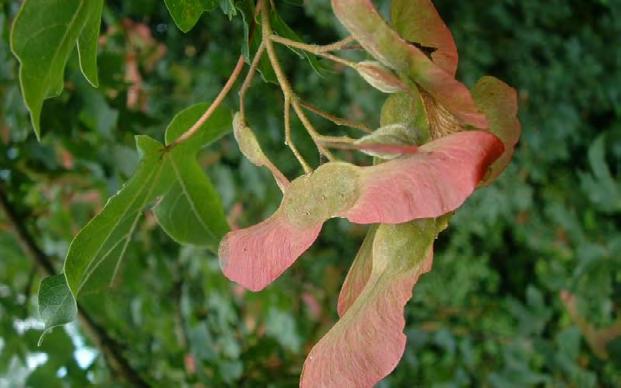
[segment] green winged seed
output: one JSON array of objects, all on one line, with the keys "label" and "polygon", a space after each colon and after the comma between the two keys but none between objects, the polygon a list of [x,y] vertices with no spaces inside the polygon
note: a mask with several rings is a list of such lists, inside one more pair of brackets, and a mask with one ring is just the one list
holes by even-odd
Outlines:
[{"label": "green winged seed", "polygon": [[376,61],[364,61],[356,64],[355,68],[362,78],[375,88],[385,93],[389,93],[389,94],[401,92],[407,89],[405,85],[393,72]]},{"label": "green winged seed", "polygon": [[[376,144],[383,145],[405,146],[416,145],[416,135],[415,130],[402,124],[392,124],[380,128],[373,132],[355,141],[355,144],[360,145],[372,145]],[[371,156],[378,157],[384,159],[393,159],[401,155],[398,153],[389,153],[362,148],[361,151]]]},{"label": "green winged seed", "polygon": [[424,144],[430,140],[429,123],[428,116],[422,99],[415,86],[408,94],[404,93],[393,94],[387,98],[381,110],[380,121],[381,126],[384,127],[393,124],[402,124],[409,128],[414,130],[413,136],[415,144],[420,145]]},{"label": "green winged seed", "polygon": [[283,209],[286,213],[287,218],[296,226],[303,227],[320,223],[353,206],[359,195],[360,190],[359,175],[359,168],[351,164],[338,162],[324,164],[312,173],[301,177],[293,181],[288,188],[284,200]]},{"label": "green winged seed", "polygon": [[263,152],[254,133],[251,128],[246,125],[240,113],[235,113],[233,120],[233,129],[235,138],[243,155],[253,164],[257,166],[265,166],[267,158]]}]

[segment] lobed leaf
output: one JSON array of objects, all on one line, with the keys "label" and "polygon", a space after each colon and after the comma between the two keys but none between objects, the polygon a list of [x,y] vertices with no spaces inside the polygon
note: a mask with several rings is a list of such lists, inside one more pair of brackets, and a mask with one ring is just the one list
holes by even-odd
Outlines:
[{"label": "lobed leaf", "polygon": [[347,304],[352,304],[340,310],[341,318],[331,330],[313,347],[304,364],[300,387],[371,387],[387,375],[395,368],[403,353],[407,337],[402,333],[405,325],[404,307],[412,294],[412,288],[417,282],[420,276],[431,269],[433,253],[432,248],[434,239],[446,226],[446,219],[426,219],[398,225],[379,225],[374,235],[370,256],[365,259],[371,261],[369,274],[368,264],[360,271],[368,273],[368,280],[358,295],[348,292]]},{"label": "lobed leaf", "polygon": [[512,159],[515,147],[519,140],[521,133],[521,125],[517,116],[518,112],[518,103],[516,90],[511,87],[502,81],[490,76],[485,76],[480,79],[471,91],[476,103],[480,109],[487,117],[490,125],[489,130],[497,136],[504,144],[505,150],[498,160],[491,165],[489,174],[485,180],[487,184],[496,179],[508,166]]},{"label": "lobed leaf", "polygon": [[375,88],[385,93],[396,93],[406,91],[407,88],[403,82],[393,73],[378,62],[374,61],[364,61],[357,63],[355,68],[361,77],[368,83]]},{"label": "lobed leaf", "polygon": [[137,146],[142,156],[141,160],[134,174],[119,191],[109,199],[102,211],[89,222],[78,234],[71,243],[64,266],[64,270],[68,286],[75,297],[96,271],[100,270],[99,278],[109,281],[114,279],[138,221],[145,206],[158,196],[168,191],[172,181],[170,177],[171,169],[169,163],[163,156],[164,147],[160,143],[147,136],[136,136]]},{"label": "lobed leaf", "polygon": [[401,37],[414,44],[423,50],[428,50],[431,60],[440,67],[450,74],[454,76],[456,72],[458,64],[458,57],[457,48],[451,33],[434,6],[431,0],[392,0],[391,5],[391,16],[392,24]]},{"label": "lobed leaf", "polygon": [[235,139],[238,144],[240,151],[249,162],[258,167],[265,167],[271,172],[280,189],[284,192],[289,184],[288,180],[282,173],[265,154],[258,141],[254,133],[250,127],[248,127],[240,113],[238,111],[233,118],[233,130]]},{"label": "lobed leaf", "polygon": [[19,76],[23,97],[30,114],[36,136],[40,139],[40,117],[44,99],[59,95],[62,91],[64,82],[64,70],[69,57],[84,29],[88,24],[88,30],[84,39],[83,50],[85,74],[91,83],[95,80],[93,73],[92,44],[93,24],[100,24],[95,15],[101,10],[101,2],[90,0],[66,0],[62,1],[36,0],[25,0],[22,5],[14,21],[11,34],[11,48],[20,63]]},{"label": "lobed leaf", "polygon": [[44,323],[44,330],[39,339],[38,345],[40,346],[45,335],[54,327],[66,324],[74,320],[77,314],[77,304],[68,286],[64,274],[61,274],[48,277],[42,280],[39,290],[38,297],[39,314]]},{"label": "lobed leaf", "polygon": [[[163,155],[171,167],[172,185],[154,209],[159,225],[178,243],[206,246],[215,251],[221,239],[228,230],[228,225],[220,197],[214,186],[197,161],[197,152],[203,147],[214,142],[231,130],[231,114],[227,109],[219,108],[212,115],[200,128],[196,135],[171,149]],[[166,144],[170,145],[193,125],[208,107],[208,104],[196,104],[182,111],[175,116],[166,131]]]},{"label": "lobed leaf", "polygon": [[337,216],[346,218],[355,223],[404,223],[415,219],[439,217],[458,208],[473,191],[485,174],[488,167],[503,151],[502,143],[491,133],[484,131],[471,131],[457,133],[424,145],[414,154],[375,166],[360,167],[345,163],[336,162],[324,164],[311,174],[300,177],[291,182],[276,213],[267,220],[249,228],[233,231],[227,234],[222,241],[219,252],[222,269],[227,277],[254,291],[264,288],[287,269],[315,240],[323,223],[328,219]]},{"label": "lobed leaf", "polygon": [[408,78],[416,83],[453,114],[464,124],[479,128],[487,128],[488,124],[484,115],[479,111],[466,87],[455,79],[453,75],[433,62],[418,48],[404,40],[397,32],[389,27],[375,8],[371,0],[332,0],[332,5],[335,15],[360,44],[376,59],[385,65],[393,69],[401,76]]}]

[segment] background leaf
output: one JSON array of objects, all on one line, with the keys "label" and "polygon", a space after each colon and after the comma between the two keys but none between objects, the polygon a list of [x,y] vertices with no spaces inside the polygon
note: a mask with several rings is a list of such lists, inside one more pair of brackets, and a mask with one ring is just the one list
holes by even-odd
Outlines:
[{"label": "background leaf", "polygon": [[85,25],[94,21],[93,15],[102,7],[99,1],[83,0],[69,0],[61,2],[52,2],[45,0],[25,0],[14,22],[11,37],[11,46],[14,53],[20,61],[20,81],[23,97],[31,115],[32,124],[36,135],[40,137],[40,116],[44,100],[60,94],[63,88],[64,69],[70,55]]},{"label": "background leaf", "polygon": [[98,87],[99,83],[97,64],[97,57],[102,13],[103,13],[104,0],[91,0],[95,9],[91,12],[84,28],[78,39],[77,45],[79,58],[80,67],[84,76],[93,87]]},{"label": "background leaf", "polygon": [[67,284],[64,274],[57,275],[45,278],[41,283],[38,296],[39,314],[45,325],[44,330],[39,340],[40,345],[46,333],[56,326],[63,325],[74,320],[77,314],[77,307],[76,302]]},{"label": "background leaf", "polygon": [[190,31],[196,24],[203,13],[213,10],[217,5],[217,0],[165,0],[165,3],[175,23],[180,30],[184,32]]}]

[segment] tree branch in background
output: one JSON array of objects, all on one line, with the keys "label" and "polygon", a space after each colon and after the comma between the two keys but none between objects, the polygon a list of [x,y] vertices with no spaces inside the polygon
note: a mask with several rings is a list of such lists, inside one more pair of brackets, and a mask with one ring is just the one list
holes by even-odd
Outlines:
[{"label": "tree branch in background", "polygon": [[[104,328],[98,324],[88,312],[83,307],[78,304],[78,309],[80,320],[87,333],[103,354],[109,367],[114,375],[138,387],[146,387],[149,385],[132,366],[122,353],[123,346],[110,336]],[[27,228],[23,218],[18,215],[16,208],[10,201],[4,187],[0,185],[0,207],[5,214],[13,230],[15,237],[26,255],[32,259],[40,270],[50,277],[58,272],[54,269],[53,260],[42,251]]]}]

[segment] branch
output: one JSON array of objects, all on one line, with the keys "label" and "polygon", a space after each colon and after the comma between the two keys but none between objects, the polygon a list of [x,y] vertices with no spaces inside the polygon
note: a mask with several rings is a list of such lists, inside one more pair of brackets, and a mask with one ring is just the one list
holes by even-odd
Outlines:
[{"label": "branch", "polygon": [[286,101],[289,100],[296,114],[312,139],[315,143],[320,153],[324,155],[329,160],[336,160],[331,152],[323,146],[319,140],[319,134],[315,129],[303,110],[281,66],[271,38],[273,34],[269,18],[269,5],[267,0],[261,0],[261,13],[262,39],[265,44],[267,53],[271,64],[273,68]]},{"label": "branch", "polygon": [[328,45],[323,46],[306,44],[292,40],[276,35],[271,35],[270,39],[275,42],[292,48],[297,48],[327,59],[339,64],[355,69],[356,64],[343,58],[334,55],[329,53],[331,51],[339,50],[349,44],[353,39],[352,37],[346,38],[338,42]]},{"label": "branch", "polygon": [[315,114],[328,120],[339,126],[344,126],[360,130],[366,133],[371,133],[374,131],[364,124],[355,122],[347,119],[336,116],[322,110],[307,102],[300,100],[301,106],[306,109]]},{"label": "branch", "polygon": [[245,63],[243,55],[240,56],[234,69],[229,78],[222,89],[206,111],[203,114],[191,127],[171,144],[170,147],[173,147],[191,138],[210,117],[223,101],[230,91],[241,73]]},{"label": "branch", "polygon": [[317,55],[329,52],[342,50],[355,41],[351,35],[341,40],[334,43],[325,45],[307,44],[276,35],[272,35],[272,40],[278,43],[292,47],[301,49]]},{"label": "branch", "polygon": [[[100,348],[114,374],[118,375],[128,382],[139,387],[148,387],[149,385],[131,365],[122,353],[122,346],[108,334],[106,330],[95,321],[91,315],[78,304],[78,310],[80,319],[94,343]],[[57,272],[54,267],[52,259],[43,252],[34,239],[32,234],[28,231],[23,218],[18,215],[14,205],[10,201],[4,187],[0,185],[0,207],[4,212],[13,230],[15,236],[19,244],[23,250],[37,265],[47,276],[54,276]]]}]

